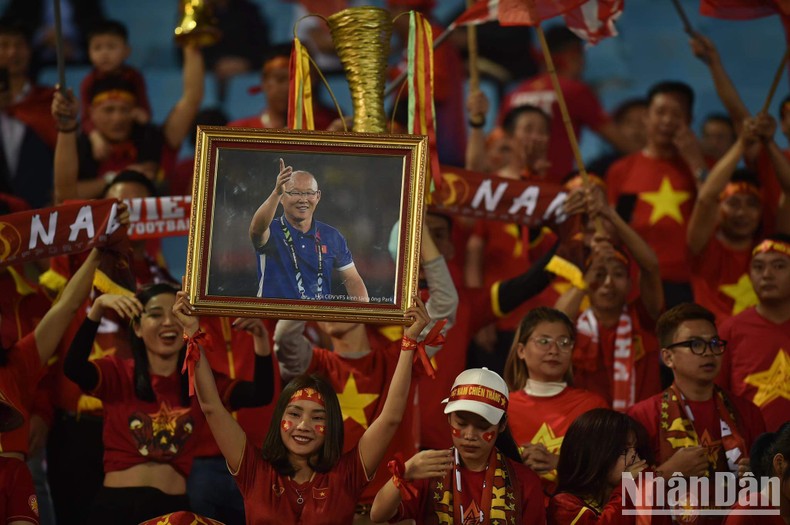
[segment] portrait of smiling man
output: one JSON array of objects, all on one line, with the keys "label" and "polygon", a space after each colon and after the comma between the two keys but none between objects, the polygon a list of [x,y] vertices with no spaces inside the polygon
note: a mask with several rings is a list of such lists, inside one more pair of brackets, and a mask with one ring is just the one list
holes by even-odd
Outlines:
[{"label": "portrait of smiling man", "polygon": [[[321,199],[321,191],[314,176],[308,172],[295,170],[280,158],[280,169],[273,191],[254,214],[250,224],[249,233],[258,258],[258,297],[310,300],[339,299],[333,295],[331,281],[333,270],[337,270],[345,287],[346,297],[339,298],[361,302],[368,302],[368,293],[365,284],[356,268],[345,238],[338,230],[327,224],[314,219],[314,214]],[[284,212],[278,217],[274,217],[280,203]]]}]

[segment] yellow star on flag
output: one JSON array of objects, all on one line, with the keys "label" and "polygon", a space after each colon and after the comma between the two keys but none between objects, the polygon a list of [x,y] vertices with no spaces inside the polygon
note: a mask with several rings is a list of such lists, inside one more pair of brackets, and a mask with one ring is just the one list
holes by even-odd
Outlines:
[{"label": "yellow star on flag", "polygon": [[653,207],[649,220],[650,225],[654,225],[661,219],[666,216],[670,217],[682,225],[684,221],[680,208],[681,205],[691,197],[691,193],[684,191],[675,191],[668,177],[664,176],[658,191],[652,192],[643,192],[638,197],[649,204]]},{"label": "yellow star on flag", "polygon": [[734,300],[734,304],[732,310],[732,314],[736,315],[749,307],[756,305],[759,302],[748,274],[744,273],[736,283],[720,285],[719,289],[721,292]]},{"label": "yellow star on flag", "polygon": [[368,429],[368,422],[365,413],[365,408],[376,400],[380,394],[359,393],[353,373],[350,373],[344,388],[343,392],[337,395],[342,412],[344,421],[350,418],[357,422],[364,428]]},{"label": "yellow star on flag", "polygon": [[780,349],[768,370],[751,374],[744,379],[744,382],[757,388],[757,392],[752,400],[759,408],[777,399],[782,398],[790,401],[790,356],[784,349]]}]

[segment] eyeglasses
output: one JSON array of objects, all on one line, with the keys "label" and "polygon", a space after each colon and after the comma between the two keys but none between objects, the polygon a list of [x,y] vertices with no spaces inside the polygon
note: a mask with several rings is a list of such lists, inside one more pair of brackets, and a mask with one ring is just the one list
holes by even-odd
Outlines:
[{"label": "eyeglasses", "polygon": [[714,355],[720,355],[724,353],[728,342],[715,337],[709,341],[699,338],[692,339],[672,344],[665,348],[670,349],[677,347],[688,347],[694,355],[703,355],[707,347],[709,347]]},{"label": "eyeglasses", "polygon": [[307,191],[303,192],[295,191],[285,191],[284,193],[294,198],[305,198],[309,199],[313,198],[320,193],[320,189],[319,191]]},{"label": "eyeglasses", "polygon": [[544,337],[538,337],[530,338],[529,341],[531,341],[541,350],[545,351],[550,349],[553,344],[561,351],[567,352],[573,349],[574,344],[574,340],[567,336],[563,336],[558,338]]}]

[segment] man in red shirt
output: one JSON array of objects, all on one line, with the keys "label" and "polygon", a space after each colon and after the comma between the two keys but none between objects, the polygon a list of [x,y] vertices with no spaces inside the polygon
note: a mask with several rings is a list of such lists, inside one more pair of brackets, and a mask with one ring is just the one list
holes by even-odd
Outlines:
[{"label": "man in red shirt", "polygon": [[[593,90],[582,81],[585,62],[583,41],[564,26],[556,26],[546,30],[546,39],[550,49],[561,87],[575,132],[578,138],[583,127],[589,127],[621,151],[626,152],[632,150],[631,142],[624,138],[605,111]],[[549,74],[544,72],[522,83],[506,97],[500,109],[500,121],[513,108],[525,105],[537,106],[552,118],[548,157],[551,164],[548,175],[550,181],[560,183],[574,168],[574,158],[560,112],[556,97]]]},{"label": "man in red shirt", "polygon": [[[279,321],[275,330],[274,341],[283,380],[288,380],[303,373],[319,373],[325,376],[337,393],[344,419],[344,453],[354,448],[370,424],[382,412],[388,388],[387,380],[391,377],[399,357],[402,331],[388,335],[359,323],[319,322],[319,326],[331,339],[333,352],[313,346],[303,334],[305,322]],[[445,262],[425,227],[422,236],[421,263],[430,294],[426,306],[432,320],[449,319],[449,323],[454,322],[458,296]],[[418,437],[416,425],[419,415],[415,401],[415,385],[413,381],[409,393],[409,404],[412,408],[406,410],[403,420],[384,457],[388,459],[398,453],[408,458],[416,453]],[[387,469],[380,465],[377,473],[360,498],[357,514],[367,516],[376,493],[389,479]],[[429,357],[439,351],[438,347],[427,347]],[[433,326],[431,322],[425,333]]]},{"label": "man in red shirt", "polygon": [[658,255],[666,304],[670,307],[691,299],[689,263],[686,250],[677,248],[677,240],[685,238],[687,225],[696,193],[695,174],[705,173],[706,165],[699,144],[689,129],[694,93],[688,85],[678,82],[662,82],[652,87],[648,95],[647,145],[643,150],[629,155],[612,165],[607,174],[608,197],[611,204],[616,206],[618,212]]},{"label": "man in red shirt", "polygon": [[[250,93],[263,93],[267,106],[260,113],[232,121],[227,125],[233,127],[266,128],[283,128],[287,127],[289,88],[291,44],[286,44],[274,46],[267,51],[261,71],[261,82],[259,87],[250,88]],[[316,104],[314,108],[314,120],[315,128],[319,130],[327,129],[334,119],[334,113]]]},{"label": "man in red shirt", "polygon": [[669,310],[658,319],[657,328],[662,361],[673,372],[674,383],[665,391],[635,405],[627,413],[645,427],[656,459],[656,475],[667,479],[678,471],[684,476],[712,476],[714,472],[738,472],[741,467],[747,468],[749,451],[756,438],[766,429],[759,410],[749,401],[716,386],[714,382],[719,370],[728,343],[718,337],[713,314],[699,305],[684,303]]},{"label": "man in red shirt", "polygon": [[721,326],[722,337],[729,341],[731,349],[725,357],[721,373],[718,380],[725,388],[730,388],[737,394],[749,399],[761,409],[768,431],[775,431],[790,418],[790,306],[790,236],[777,234],[764,241],[753,250],[749,277],[759,300],[758,304],[731,318]]}]

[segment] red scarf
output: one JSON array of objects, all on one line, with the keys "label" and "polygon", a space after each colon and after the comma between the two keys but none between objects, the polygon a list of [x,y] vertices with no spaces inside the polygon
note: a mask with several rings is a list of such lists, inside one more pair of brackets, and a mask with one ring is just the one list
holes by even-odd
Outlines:
[{"label": "red scarf", "polygon": [[54,149],[57,137],[56,124],[50,112],[51,103],[54,93],[54,89],[40,86],[31,86],[28,92],[23,99],[13,103],[6,108],[6,114],[18,120],[34,131],[38,137],[50,147]]}]

